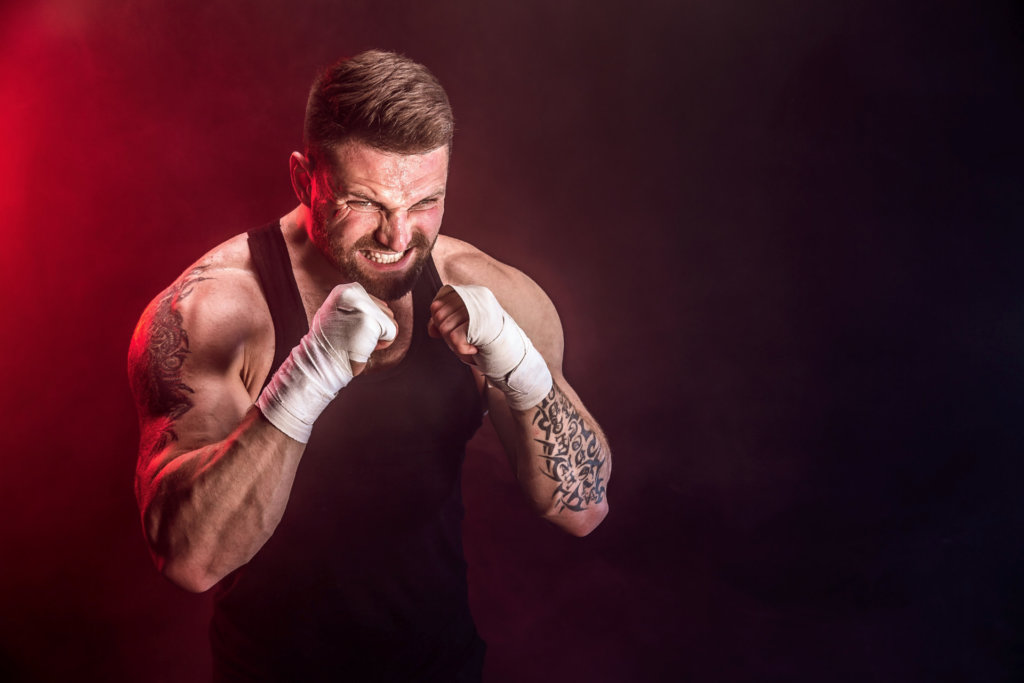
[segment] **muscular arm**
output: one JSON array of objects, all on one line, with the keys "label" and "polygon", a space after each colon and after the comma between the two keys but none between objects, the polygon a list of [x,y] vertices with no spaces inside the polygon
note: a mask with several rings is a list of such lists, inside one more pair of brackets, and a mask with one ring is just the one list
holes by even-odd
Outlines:
[{"label": "muscular arm", "polygon": [[547,322],[547,334],[541,332],[532,319],[522,327],[532,339],[531,326],[540,339],[558,334],[558,344],[534,342],[545,359],[552,374],[553,387],[537,406],[523,411],[509,409],[502,391],[488,385],[486,392],[489,415],[508,455],[515,475],[526,496],[544,517],[570,533],[583,537],[598,526],[608,512],[607,485],[611,472],[611,452],[603,432],[561,373],[561,327],[556,316]]},{"label": "muscular arm", "polygon": [[285,437],[251,406],[267,369],[249,351],[264,333],[259,318],[258,286],[236,272],[198,268],[183,276],[147,309],[139,323],[130,348],[128,369],[139,412],[141,438],[136,478],[136,493],[146,537],[158,567],[172,581],[193,592],[206,590],[231,571],[248,561],[272,534],[283,513],[304,445]]},{"label": "muscular arm", "polygon": [[[481,284],[491,289],[503,307],[526,333],[545,360],[553,380],[552,390],[536,405],[520,411],[510,408],[502,391],[488,383],[485,392],[490,418],[509,457],[513,471],[525,495],[544,517],[570,533],[581,536],[590,533],[608,513],[607,486],[611,471],[611,452],[604,434],[562,373],[563,347],[562,327],[555,308],[544,292],[524,274],[477,252],[449,262],[448,274],[455,284]],[[464,327],[446,335],[446,340],[465,361],[472,363],[473,346],[466,344]]]},{"label": "muscular arm", "polygon": [[607,485],[611,472],[611,453],[604,435],[571,388],[562,377],[553,373],[555,380],[552,390],[536,408],[523,411],[513,411],[508,408],[501,393],[493,388],[488,389],[489,415],[512,463],[513,470],[522,489],[538,511],[547,519],[569,532],[581,536],[586,535],[600,524],[608,512]]}]

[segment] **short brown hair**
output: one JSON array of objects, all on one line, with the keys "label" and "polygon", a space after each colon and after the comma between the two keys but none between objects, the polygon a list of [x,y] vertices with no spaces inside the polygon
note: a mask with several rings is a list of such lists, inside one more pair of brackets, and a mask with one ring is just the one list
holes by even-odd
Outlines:
[{"label": "short brown hair", "polygon": [[337,62],[324,70],[313,83],[307,105],[304,127],[305,154],[314,165],[318,156],[331,151],[340,143],[354,139],[386,152],[406,154],[421,154],[452,143],[454,121],[447,95],[438,81],[426,67],[401,55],[387,51],[371,50]]}]

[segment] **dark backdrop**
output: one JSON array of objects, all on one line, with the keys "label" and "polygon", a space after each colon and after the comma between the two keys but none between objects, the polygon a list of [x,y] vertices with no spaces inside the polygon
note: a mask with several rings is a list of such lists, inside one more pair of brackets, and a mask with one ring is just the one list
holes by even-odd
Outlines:
[{"label": "dark backdrop", "polygon": [[431,66],[450,92],[459,124],[444,229],[527,271],[552,295],[564,318],[568,376],[608,432],[616,453],[609,519],[586,540],[567,538],[527,513],[490,432],[475,440],[466,464],[466,542],[475,611],[489,647],[489,681],[1001,681],[1024,677],[1024,610],[1019,419],[1024,385],[1024,285],[1020,271],[1022,203],[1022,15],[1012,2],[699,1],[342,2],[62,0],[6,3],[0,10],[0,310],[4,353],[0,354],[0,678],[6,680],[193,681],[205,675],[208,598],[179,591],[156,574],[144,547],[131,491],[136,429],[123,366],[129,335],[145,303],[208,248],[293,207],[285,160],[299,142],[305,93],[317,66],[372,46],[399,50]]}]

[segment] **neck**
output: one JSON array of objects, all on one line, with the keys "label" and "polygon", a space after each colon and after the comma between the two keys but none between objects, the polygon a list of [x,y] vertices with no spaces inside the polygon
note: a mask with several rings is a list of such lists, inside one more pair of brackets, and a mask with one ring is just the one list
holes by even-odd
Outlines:
[{"label": "neck", "polygon": [[342,278],[336,265],[316,246],[311,238],[312,217],[309,208],[301,204],[280,219],[282,230],[293,256],[293,261],[318,288],[329,291],[336,285],[347,281]]}]

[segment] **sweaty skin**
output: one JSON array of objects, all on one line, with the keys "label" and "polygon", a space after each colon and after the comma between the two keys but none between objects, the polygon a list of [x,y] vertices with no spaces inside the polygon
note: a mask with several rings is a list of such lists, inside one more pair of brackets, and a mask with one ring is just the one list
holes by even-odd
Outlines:
[{"label": "sweaty skin", "polygon": [[[274,328],[243,233],[218,246],[190,267],[146,308],[132,338],[128,366],[142,430],[135,486],[147,540],[158,567],[172,580],[188,590],[203,591],[252,558],[273,533],[284,511],[305,447],[270,424],[254,405],[274,358]],[[553,390],[537,406],[519,412],[508,409],[503,394],[476,375],[495,427],[527,499],[542,516],[574,535],[587,535],[608,512],[606,488],[611,469],[611,453],[601,431],[562,374],[563,337],[559,317],[545,293],[526,276],[464,242],[439,235],[448,169],[447,147],[418,155],[387,154],[356,142],[338,146],[331,167],[311,169],[305,157],[295,152],[291,160],[291,179],[300,204],[280,221],[308,321],[336,285],[358,280],[399,329],[394,342],[380,342],[366,364],[352,363],[353,373],[375,372],[400,362],[409,348],[413,316],[407,287],[431,250],[443,282],[487,286],[540,352],[553,375]],[[465,340],[465,309],[452,302],[434,301],[428,331],[441,338],[465,361],[476,352]]]}]

